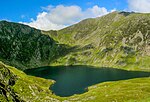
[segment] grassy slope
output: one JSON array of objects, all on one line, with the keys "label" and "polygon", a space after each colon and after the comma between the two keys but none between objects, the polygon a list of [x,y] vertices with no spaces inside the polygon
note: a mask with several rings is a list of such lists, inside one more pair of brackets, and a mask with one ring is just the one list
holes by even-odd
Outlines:
[{"label": "grassy slope", "polygon": [[106,82],[101,84],[99,84],[89,87],[89,91],[88,92],[81,95],[79,95],[73,96],[71,100],[80,101],[91,102],[125,102],[130,101],[128,102],[136,101],[140,102],[144,101],[146,102],[150,101],[150,89],[149,85],[150,81],[150,78],[144,78],[140,79],[134,79],[123,81],[110,82]]},{"label": "grassy slope", "polygon": [[70,46],[77,46],[79,50],[77,50],[71,53],[66,56],[59,59],[50,64],[52,65],[71,65],[73,64],[98,66],[103,67],[111,67],[120,68],[128,70],[147,70],[147,72],[150,68],[150,62],[149,64],[150,58],[150,48],[149,44],[150,40],[150,30],[149,32],[150,24],[150,14],[127,13],[123,12],[114,12],[112,13],[107,15],[99,18],[91,19],[84,20],[79,23],[61,30],[59,31],[54,31],[44,32],[42,33],[50,35],[53,38],[60,43],[69,45]]},{"label": "grassy slope", "polygon": [[[20,71],[17,69],[13,67],[5,65],[1,62],[0,61],[0,65],[4,67],[1,67],[0,69],[6,69],[7,67],[11,73],[12,74],[17,76],[17,79],[14,85],[12,86],[11,87],[18,96],[19,97],[24,101],[26,102],[29,101],[34,102],[38,102],[57,101],[57,100],[60,101],[56,98],[55,97],[57,96],[52,95],[52,93],[49,89],[50,85],[51,85],[55,82],[52,80],[48,80],[44,79],[31,76],[26,75],[24,72]],[[0,97],[1,100],[3,98],[1,97]],[[11,101],[10,99],[9,101]]]},{"label": "grassy slope", "polygon": [[[17,79],[14,85],[12,86],[11,87],[21,100],[33,102],[57,102],[64,101],[75,102],[79,101],[86,102],[113,102],[128,102],[126,101],[133,102],[138,101],[142,102],[146,102],[150,101],[150,86],[149,88],[150,82],[150,78],[140,78],[122,81],[111,82],[107,82],[91,86],[90,88],[89,86],[89,91],[83,94],[76,95],[69,97],[60,97],[56,96],[49,90],[49,86],[53,84],[55,82],[53,81],[31,76],[28,76],[24,73],[13,67],[12,67],[5,65],[1,62],[0,63],[0,69],[6,69],[6,68],[10,70],[11,74],[16,75],[17,75]],[[4,99],[2,100],[5,102],[6,100],[4,101],[5,98],[0,94],[0,100]]]}]

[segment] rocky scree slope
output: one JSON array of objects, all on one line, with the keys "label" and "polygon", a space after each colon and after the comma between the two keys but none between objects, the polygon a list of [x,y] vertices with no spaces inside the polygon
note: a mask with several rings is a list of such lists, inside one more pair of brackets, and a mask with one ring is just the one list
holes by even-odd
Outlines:
[{"label": "rocky scree slope", "polygon": [[10,71],[7,67],[5,67],[0,61],[0,102],[12,101],[17,102],[22,102],[24,101],[19,98],[21,97],[18,97],[18,96],[14,91],[12,88],[12,87],[15,83],[17,79],[17,76],[15,75],[11,72]]}]

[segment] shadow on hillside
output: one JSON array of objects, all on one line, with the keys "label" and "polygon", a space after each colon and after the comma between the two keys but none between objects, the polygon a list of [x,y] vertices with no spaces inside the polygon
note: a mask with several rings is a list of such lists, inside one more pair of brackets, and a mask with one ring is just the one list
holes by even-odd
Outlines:
[{"label": "shadow on hillside", "polygon": [[136,12],[127,12],[123,11],[118,13],[121,14],[125,16],[129,16],[130,14],[134,14]]}]

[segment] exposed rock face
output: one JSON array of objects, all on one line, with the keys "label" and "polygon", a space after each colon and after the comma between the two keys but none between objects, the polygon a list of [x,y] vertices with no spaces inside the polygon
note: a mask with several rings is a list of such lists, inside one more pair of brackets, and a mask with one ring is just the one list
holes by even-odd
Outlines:
[{"label": "exposed rock face", "polygon": [[53,39],[46,35],[43,35],[40,30],[35,29],[21,24],[12,23],[4,21],[1,21],[0,24],[0,59],[16,67],[24,69],[28,67],[35,67],[47,65],[54,59],[62,55],[65,49],[65,46],[63,45],[58,45]]},{"label": "exposed rock face", "polygon": [[12,74],[8,68],[6,68],[0,61],[0,101],[3,102],[7,102],[5,101],[11,102],[9,101],[18,102],[22,102],[24,101],[20,99],[11,87],[14,85],[17,79],[17,75],[16,77],[13,73]]},{"label": "exposed rock face", "polygon": [[55,82],[52,80],[48,80],[31,76],[26,75],[25,73],[13,67],[7,65],[1,62],[0,63],[0,102],[60,102],[58,98],[59,97],[54,96],[50,90],[49,91],[49,87]]}]

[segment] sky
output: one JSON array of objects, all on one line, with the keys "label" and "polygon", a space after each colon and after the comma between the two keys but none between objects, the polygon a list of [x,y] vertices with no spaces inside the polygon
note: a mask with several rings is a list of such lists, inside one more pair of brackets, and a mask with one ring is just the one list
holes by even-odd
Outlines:
[{"label": "sky", "polygon": [[58,30],[64,28],[68,26],[76,23],[82,20],[87,18],[91,18],[100,17],[114,11],[131,11],[145,13],[150,13],[150,0],[1,0],[0,3],[0,20],[6,20],[8,21],[22,23],[38,29],[45,30]]}]

